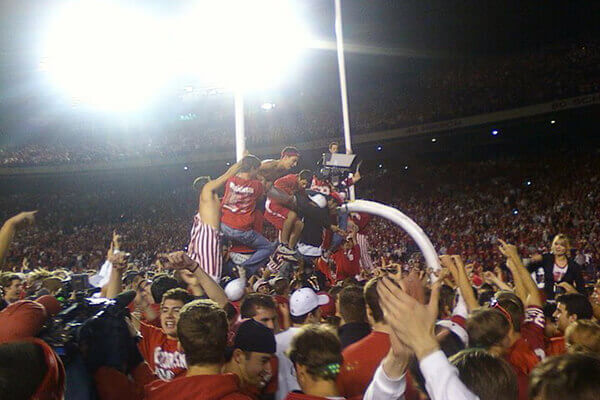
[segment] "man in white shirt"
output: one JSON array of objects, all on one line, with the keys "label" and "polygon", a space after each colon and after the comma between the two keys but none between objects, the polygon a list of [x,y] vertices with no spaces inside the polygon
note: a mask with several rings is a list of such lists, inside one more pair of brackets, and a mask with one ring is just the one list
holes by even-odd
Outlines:
[{"label": "man in white shirt", "polygon": [[277,346],[276,355],[278,359],[278,388],[275,396],[276,400],[283,400],[289,392],[296,390],[301,390],[295,375],[293,364],[286,354],[289,347],[295,334],[300,330],[303,325],[314,323],[319,323],[321,314],[320,306],[328,304],[330,300],[328,296],[324,295],[319,295],[309,288],[301,288],[292,293],[290,300],[290,319],[292,324],[290,328],[285,331],[280,333],[275,336]]}]

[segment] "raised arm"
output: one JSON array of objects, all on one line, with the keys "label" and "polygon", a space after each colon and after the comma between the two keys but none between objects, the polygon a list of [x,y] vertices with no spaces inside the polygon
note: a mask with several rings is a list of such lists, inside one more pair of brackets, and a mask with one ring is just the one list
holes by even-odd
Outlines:
[{"label": "raised arm", "polygon": [[234,176],[240,170],[241,166],[241,160],[234,164],[223,174],[217,178],[206,183],[202,189],[201,194],[201,199],[204,198],[210,199],[215,192],[225,185],[226,181],[230,178]]},{"label": "raised arm", "polygon": [[479,308],[479,304],[476,298],[466,273],[465,267],[461,257],[459,256],[442,255],[440,258],[441,264],[449,270],[458,286],[469,312],[473,311],[475,309]]},{"label": "raised arm", "polygon": [[197,279],[198,283],[209,298],[217,303],[220,307],[224,307],[228,302],[227,296],[222,288],[193,260],[183,251],[177,251],[160,257],[160,261],[164,268],[169,269],[178,270],[185,269],[193,273]]},{"label": "raised arm", "polygon": [[35,222],[35,215],[38,211],[30,211],[28,212],[22,212],[10,218],[5,222],[0,230],[0,271],[4,266],[4,262],[10,246],[16,232],[19,228],[31,225]]},{"label": "raised arm", "polygon": [[[525,305],[542,307],[543,305],[542,299],[538,288],[522,261],[518,253],[516,246],[507,243],[502,240],[499,240],[501,244],[499,248],[503,255],[505,255],[509,261],[508,263],[515,280],[515,288],[517,291],[517,280],[516,276],[518,276],[519,282],[525,294],[524,293],[525,298],[521,298]],[[519,295],[518,290],[516,295]]]}]

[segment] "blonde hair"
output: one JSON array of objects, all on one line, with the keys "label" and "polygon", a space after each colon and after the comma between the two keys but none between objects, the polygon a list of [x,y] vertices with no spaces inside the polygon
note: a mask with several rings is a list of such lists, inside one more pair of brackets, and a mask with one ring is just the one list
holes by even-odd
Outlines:
[{"label": "blonde hair", "polygon": [[552,250],[558,242],[562,242],[562,243],[566,249],[567,253],[571,248],[570,243],[570,241],[567,235],[559,233],[553,238],[552,245]]},{"label": "blonde hair", "polygon": [[569,352],[572,353],[579,352],[600,354],[600,326],[597,322],[590,320],[577,320],[568,326],[565,333],[565,337]]}]

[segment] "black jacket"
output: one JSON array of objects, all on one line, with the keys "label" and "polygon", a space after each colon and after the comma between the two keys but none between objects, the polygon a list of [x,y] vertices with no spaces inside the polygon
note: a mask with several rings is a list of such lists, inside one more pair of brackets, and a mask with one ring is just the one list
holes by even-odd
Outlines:
[{"label": "black jacket", "polygon": [[554,299],[556,294],[555,291],[555,283],[566,282],[574,286],[580,293],[584,288],[585,284],[583,279],[581,266],[572,259],[568,259],[568,265],[566,273],[559,282],[554,282],[553,272],[554,264],[554,254],[543,254],[541,262],[533,263],[529,264],[528,267],[529,272],[534,272],[543,267],[544,275],[544,289],[547,299]]}]

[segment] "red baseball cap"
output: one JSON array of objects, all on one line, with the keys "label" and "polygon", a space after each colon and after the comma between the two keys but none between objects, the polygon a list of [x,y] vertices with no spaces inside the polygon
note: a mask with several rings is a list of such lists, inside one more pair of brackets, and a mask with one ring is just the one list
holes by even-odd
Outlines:
[{"label": "red baseball cap", "polygon": [[43,305],[37,302],[28,300],[22,300],[11,304],[0,312],[0,343],[5,343],[11,341],[34,337],[41,329],[48,315]]}]

